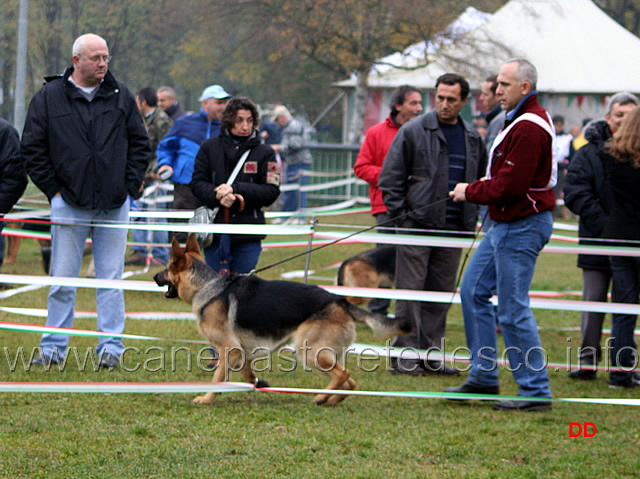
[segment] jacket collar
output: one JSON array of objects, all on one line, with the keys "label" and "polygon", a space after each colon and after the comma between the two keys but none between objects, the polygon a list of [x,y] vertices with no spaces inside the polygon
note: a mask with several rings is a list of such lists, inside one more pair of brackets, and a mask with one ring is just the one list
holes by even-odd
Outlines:
[{"label": "jacket collar", "polygon": [[537,90],[533,90],[528,94],[521,99],[517,106],[506,114],[506,120],[510,121],[516,118],[521,112],[521,110],[525,110],[527,108],[522,108],[525,104],[528,108],[535,100],[537,103],[537,98],[538,94]]},{"label": "jacket collar", "polygon": [[[437,113],[435,109],[434,109],[423,115],[422,123],[424,128],[430,130],[436,130],[440,129],[440,124],[437,117]],[[459,114],[458,116],[458,121],[467,132],[469,130],[469,126]]]}]

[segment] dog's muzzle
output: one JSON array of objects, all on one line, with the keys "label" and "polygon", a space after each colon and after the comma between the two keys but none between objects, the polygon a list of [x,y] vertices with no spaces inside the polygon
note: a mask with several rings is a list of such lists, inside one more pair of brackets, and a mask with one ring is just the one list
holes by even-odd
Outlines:
[{"label": "dog's muzzle", "polygon": [[163,286],[168,286],[168,288],[164,295],[165,297],[170,299],[178,297],[178,291],[174,284],[168,279],[166,270],[158,273],[154,275],[154,279],[157,285],[162,287]]}]

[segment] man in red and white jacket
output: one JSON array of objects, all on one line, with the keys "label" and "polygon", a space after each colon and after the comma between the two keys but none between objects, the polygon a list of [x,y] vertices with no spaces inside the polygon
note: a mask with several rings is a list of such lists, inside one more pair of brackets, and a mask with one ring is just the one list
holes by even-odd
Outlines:
[{"label": "man in red and white jacket", "polygon": [[494,222],[472,257],[461,284],[461,296],[467,342],[472,355],[468,380],[459,387],[446,389],[448,392],[498,394],[497,336],[491,295],[495,292],[498,297],[498,319],[504,338],[510,366],[523,400],[500,401],[494,404],[494,409],[530,411],[551,409],[551,390],[535,318],[530,308],[528,295],[539,252],[549,240],[553,225],[552,213],[555,203],[554,187],[558,170],[553,159],[553,145],[555,134],[549,114],[538,103],[536,87],[537,75],[535,67],[528,60],[516,59],[507,62],[499,72],[497,93],[503,109],[507,111],[505,126],[493,143],[487,177],[472,183],[459,183],[449,195],[455,200],[489,205],[489,215]]},{"label": "man in red and white jacket", "polygon": [[[422,111],[422,97],[420,91],[412,86],[404,85],[399,87],[392,92],[390,103],[391,112],[385,121],[371,127],[367,132],[354,166],[354,171],[357,177],[368,182],[371,208],[371,213],[375,218],[377,227],[384,225],[386,229],[378,228],[378,232],[394,233],[393,223],[384,204],[381,190],[378,187],[378,181],[381,169],[390,146],[401,126],[411,119],[418,116]],[[386,314],[390,303],[389,299],[374,299],[369,304],[370,311]]]}]

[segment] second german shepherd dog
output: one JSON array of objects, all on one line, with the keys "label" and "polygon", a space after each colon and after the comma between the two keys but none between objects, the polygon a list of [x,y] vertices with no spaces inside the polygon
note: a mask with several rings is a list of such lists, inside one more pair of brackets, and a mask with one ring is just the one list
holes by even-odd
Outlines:
[{"label": "second german shepherd dog", "polygon": [[[291,341],[295,344],[297,359],[328,374],[330,379],[327,389],[353,390],[357,385],[344,365],[344,350],[355,341],[355,321],[363,322],[379,333],[391,336],[406,333],[406,325],[397,323],[380,314],[370,313],[351,304],[343,297],[330,293],[318,286],[286,281],[267,281],[252,275],[229,274],[220,275],[204,263],[195,235],[190,234],[184,251],[174,238],[171,250],[172,256],[166,269],[154,276],[156,283],[161,286],[168,286],[167,297],[178,297],[191,304],[201,333],[219,351],[219,361],[212,380],[217,383],[228,379],[230,368],[239,369],[244,380],[256,384],[256,378],[250,366],[258,350],[262,358],[266,350],[273,351]],[[333,405],[339,403],[346,396],[333,394],[319,394],[314,397],[314,403]],[[211,404],[217,393],[209,392],[192,400],[197,404]]]},{"label": "second german shepherd dog", "polygon": [[[338,271],[337,280],[337,285],[341,286],[371,288],[378,288],[382,285],[392,287],[395,281],[396,251],[396,246],[381,246],[363,252],[346,259],[341,265]],[[366,305],[372,298],[355,297],[346,297],[349,302],[356,305]]]}]

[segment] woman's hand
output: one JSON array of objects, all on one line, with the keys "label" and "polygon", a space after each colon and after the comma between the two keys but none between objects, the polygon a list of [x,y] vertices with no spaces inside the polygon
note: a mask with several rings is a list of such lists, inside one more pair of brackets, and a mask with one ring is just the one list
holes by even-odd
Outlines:
[{"label": "woman's hand", "polygon": [[229,208],[235,203],[236,199],[236,195],[232,193],[230,193],[221,198],[220,201],[221,205],[227,208]]},{"label": "woman's hand", "polygon": [[231,185],[227,184],[222,184],[215,188],[216,195],[216,199],[221,202],[223,198],[229,195],[233,195],[233,189]]}]

